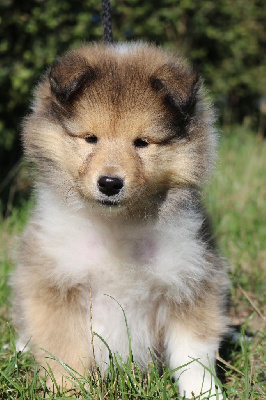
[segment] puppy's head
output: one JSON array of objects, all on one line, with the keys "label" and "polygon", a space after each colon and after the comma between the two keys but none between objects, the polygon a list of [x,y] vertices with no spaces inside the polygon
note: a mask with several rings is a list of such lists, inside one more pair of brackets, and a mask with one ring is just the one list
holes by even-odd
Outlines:
[{"label": "puppy's head", "polygon": [[38,166],[38,180],[53,187],[68,202],[71,196],[78,198],[82,205],[102,210],[111,208],[117,212],[151,210],[156,208],[167,199],[170,192],[177,193],[183,189],[200,187],[209,169],[214,147],[211,110],[204,104],[200,79],[182,60],[153,46],[139,44],[126,46],[119,45],[111,46],[98,45],[86,46],[68,53],[56,61],[37,89],[32,113],[25,121],[23,136],[26,153]]}]

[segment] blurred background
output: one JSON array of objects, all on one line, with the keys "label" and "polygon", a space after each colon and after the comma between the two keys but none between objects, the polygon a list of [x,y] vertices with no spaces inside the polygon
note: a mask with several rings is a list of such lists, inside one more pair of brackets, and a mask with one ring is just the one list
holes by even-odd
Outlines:
[{"label": "blurred background", "polygon": [[[266,11],[265,0],[179,0],[155,0],[151,1],[135,0],[112,0],[114,37],[116,41],[147,40],[168,48],[188,58],[202,76],[218,111],[218,124],[224,128],[237,124],[247,128],[260,137],[265,136],[266,86],[265,50],[266,38]],[[101,0],[0,0],[0,94],[0,182],[1,214],[8,217],[14,205],[19,205],[29,187],[29,180],[21,162],[22,151],[20,143],[20,134],[22,118],[28,111],[34,86],[40,77],[57,55],[79,44],[89,41],[102,41],[103,31],[101,23]]]}]

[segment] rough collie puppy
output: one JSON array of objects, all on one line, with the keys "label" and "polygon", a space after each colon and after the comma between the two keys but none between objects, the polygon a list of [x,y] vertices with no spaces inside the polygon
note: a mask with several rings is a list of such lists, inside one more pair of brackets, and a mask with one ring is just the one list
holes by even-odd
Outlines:
[{"label": "rough collie puppy", "polygon": [[[130,334],[134,361],[143,368],[147,367],[151,352],[159,362],[170,365],[181,395],[222,398],[210,371],[214,365],[216,352],[227,325],[225,307],[228,284],[225,266],[214,246],[201,203],[201,189],[212,168],[216,140],[212,110],[205,100],[199,77],[180,59],[151,45],[137,43],[129,45],[89,45],[70,52],[55,62],[36,90],[31,114],[24,120],[23,141],[26,155],[36,166],[36,204],[30,220],[22,236],[18,253],[18,265],[12,277],[14,321],[19,331],[18,347],[22,350],[28,342],[39,364],[46,366],[47,361],[45,349],[81,373],[97,364],[106,369],[110,355],[103,342],[95,335],[92,342],[92,331],[101,336],[108,344],[111,350],[126,359],[128,355],[129,341],[122,307],[126,316]],[[52,362],[51,366],[59,384],[62,380],[62,371],[58,363]]]}]

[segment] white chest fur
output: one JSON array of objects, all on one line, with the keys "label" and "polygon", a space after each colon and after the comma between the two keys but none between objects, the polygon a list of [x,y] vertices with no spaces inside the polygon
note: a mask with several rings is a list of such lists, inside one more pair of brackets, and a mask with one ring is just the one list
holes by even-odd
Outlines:
[{"label": "white chest fur", "polygon": [[[55,260],[55,264],[49,271],[50,276],[56,284],[72,287],[81,284],[87,288],[88,314],[89,308],[90,290],[92,294],[92,318],[93,328],[108,344],[112,350],[126,356],[128,352],[128,336],[122,307],[125,313],[130,331],[133,353],[139,364],[143,365],[147,364],[148,349],[153,347],[153,338],[151,333],[163,326],[167,318],[167,304],[169,300],[179,303],[191,300],[199,282],[207,276],[208,264],[204,258],[204,248],[197,238],[197,233],[201,225],[201,219],[190,214],[170,223],[149,223],[138,226],[131,224],[119,224],[111,219],[104,222],[100,219],[86,217],[79,212],[71,212],[60,204],[52,197],[39,202],[37,223],[40,227],[39,239],[46,254]],[[108,351],[100,340],[96,338],[96,361],[108,361]]]}]

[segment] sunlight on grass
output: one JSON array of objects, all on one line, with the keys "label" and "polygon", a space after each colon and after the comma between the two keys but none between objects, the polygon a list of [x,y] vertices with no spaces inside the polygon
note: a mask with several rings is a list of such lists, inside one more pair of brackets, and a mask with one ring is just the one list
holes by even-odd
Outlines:
[{"label": "sunlight on grass", "polygon": [[[240,307],[240,301],[246,303],[245,308],[251,303],[244,297],[238,286],[239,284],[250,296],[260,309],[264,304],[266,253],[264,245],[266,235],[265,210],[266,187],[265,182],[265,157],[266,143],[249,132],[238,127],[228,130],[221,139],[220,156],[217,170],[206,197],[207,207],[213,219],[217,238],[222,251],[228,260],[232,268],[233,298],[236,307]],[[244,309],[242,323],[255,308],[250,307],[247,314]]]}]

